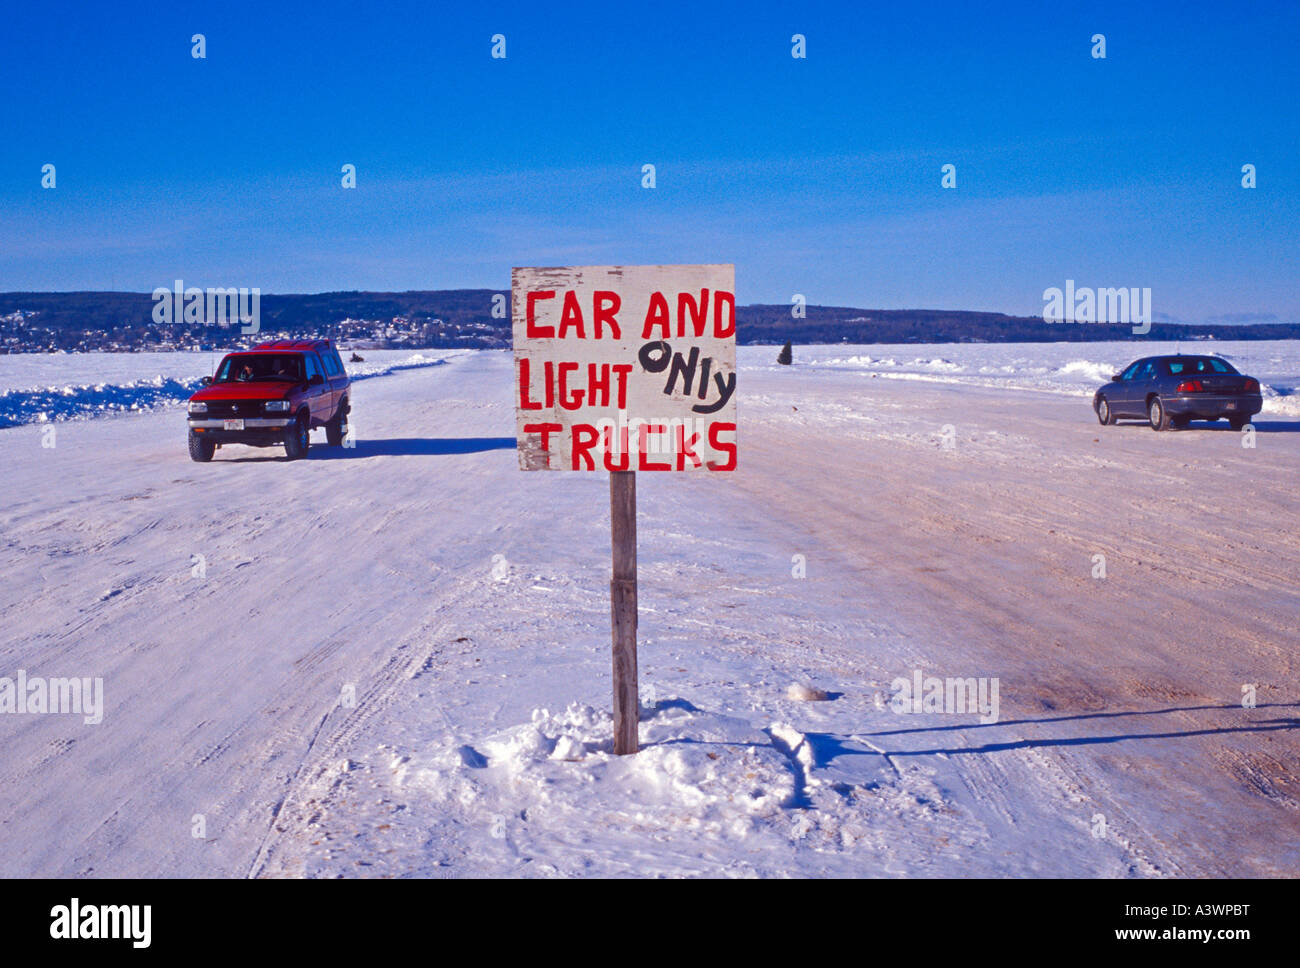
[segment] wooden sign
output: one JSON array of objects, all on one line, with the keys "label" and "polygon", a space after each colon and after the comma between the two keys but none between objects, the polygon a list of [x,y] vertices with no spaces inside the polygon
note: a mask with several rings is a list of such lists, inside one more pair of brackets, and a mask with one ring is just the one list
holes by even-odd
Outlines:
[{"label": "wooden sign", "polygon": [[614,752],[621,755],[638,751],[636,471],[733,471],[737,465],[734,265],[728,265],[515,268],[511,274],[518,454],[522,470],[609,471],[612,557],[611,604]]},{"label": "wooden sign", "polygon": [[515,363],[518,454],[523,470],[648,471],[735,470],[737,459],[734,265],[683,265],[679,266],[600,266],[514,269],[512,275],[512,316]]}]

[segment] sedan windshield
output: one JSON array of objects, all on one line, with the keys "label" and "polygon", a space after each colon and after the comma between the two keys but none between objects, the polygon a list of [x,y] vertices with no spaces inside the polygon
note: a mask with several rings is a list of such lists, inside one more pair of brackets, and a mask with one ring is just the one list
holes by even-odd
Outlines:
[{"label": "sedan windshield", "polygon": [[238,354],[229,356],[224,359],[215,378],[215,383],[247,382],[262,380],[282,380],[296,382],[302,381],[302,357],[297,354]]}]

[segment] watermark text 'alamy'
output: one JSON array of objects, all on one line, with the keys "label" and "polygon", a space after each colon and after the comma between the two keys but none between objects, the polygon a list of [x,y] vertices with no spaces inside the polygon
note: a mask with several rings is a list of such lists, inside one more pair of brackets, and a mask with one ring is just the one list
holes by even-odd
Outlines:
[{"label": "watermark text 'alamy'", "polygon": [[1044,307],[1042,317],[1045,323],[1101,323],[1132,324],[1134,335],[1144,335],[1150,331],[1152,317],[1150,288],[1076,287],[1074,280],[1067,279],[1064,290],[1052,286],[1043,292]]}]

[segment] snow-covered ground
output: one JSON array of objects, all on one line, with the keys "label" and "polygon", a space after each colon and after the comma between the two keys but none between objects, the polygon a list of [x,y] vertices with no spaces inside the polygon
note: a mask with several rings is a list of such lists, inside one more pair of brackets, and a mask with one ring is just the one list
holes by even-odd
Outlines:
[{"label": "snow-covered ground", "polygon": [[[188,461],[181,408],[0,430],[7,487],[0,505],[0,675],[103,677],[104,721],[94,726],[73,715],[0,714],[0,875],[287,876],[1300,875],[1297,686],[1300,426],[1284,405],[1300,371],[1300,343],[1213,345],[1274,388],[1250,449],[1222,424],[1174,434],[1096,425],[1086,394],[1146,343],[796,348],[796,367],[775,366],[775,347],[741,349],[740,470],[731,477],[640,475],[642,753],[626,759],[609,753],[608,491],[604,475],[526,474],[516,469],[509,353],[424,351],[430,365],[391,370],[356,387],[356,450],[319,449],[293,465],[274,452],[229,448],[208,466]],[[196,377],[210,364],[155,359],[132,371],[125,356],[115,370],[21,372],[32,358],[0,358],[0,388]],[[979,710],[896,712],[897,681],[918,676],[998,684],[996,721]]]}]

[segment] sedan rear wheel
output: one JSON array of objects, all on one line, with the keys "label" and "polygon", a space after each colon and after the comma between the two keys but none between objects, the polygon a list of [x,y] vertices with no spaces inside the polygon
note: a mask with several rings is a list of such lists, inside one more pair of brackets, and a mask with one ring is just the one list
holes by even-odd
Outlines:
[{"label": "sedan rear wheel", "polygon": [[1172,422],[1159,397],[1153,397],[1148,406],[1148,415],[1151,428],[1155,431],[1164,431],[1170,428]]}]

